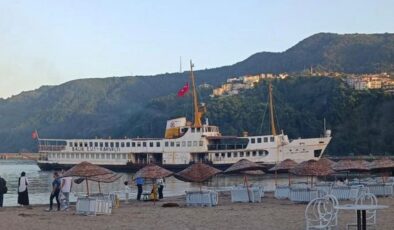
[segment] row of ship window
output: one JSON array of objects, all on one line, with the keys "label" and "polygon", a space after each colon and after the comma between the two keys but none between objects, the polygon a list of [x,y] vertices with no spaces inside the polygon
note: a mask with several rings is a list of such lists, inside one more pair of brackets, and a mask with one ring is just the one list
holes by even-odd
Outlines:
[{"label": "row of ship window", "polygon": [[193,133],[198,132],[196,133],[205,132],[218,132],[218,128],[216,127],[205,127],[201,128],[191,128],[191,133]]},{"label": "row of ship window", "polygon": [[[157,141],[158,142],[153,142],[143,141],[141,142],[69,142],[69,147],[118,147],[149,147],[159,147],[161,146],[161,142]],[[170,141],[166,141],[165,143],[165,147],[170,147],[168,146],[175,147],[180,147],[180,146],[184,147],[189,146],[187,147],[196,146],[203,146],[203,141],[181,141],[183,142],[177,141],[178,142]]]},{"label": "row of ship window", "polygon": [[261,142],[267,143],[268,141],[268,139],[269,139],[270,142],[274,142],[275,140],[273,136],[269,137],[269,138],[267,137],[260,138],[250,138],[252,144],[259,143],[263,143]]},{"label": "row of ship window", "polygon": [[124,154],[120,154],[100,153],[73,153],[69,154],[61,153],[51,153],[47,156],[50,158],[54,158],[73,159],[127,159],[127,154],[123,153]]},{"label": "row of ship window", "polygon": [[225,158],[225,157],[229,158],[234,157],[253,157],[260,156],[260,157],[268,155],[268,151],[264,150],[260,150],[258,151],[237,152],[230,152],[224,153],[226,152],[220,153],[215,153],[215,157],[220,157]]}]

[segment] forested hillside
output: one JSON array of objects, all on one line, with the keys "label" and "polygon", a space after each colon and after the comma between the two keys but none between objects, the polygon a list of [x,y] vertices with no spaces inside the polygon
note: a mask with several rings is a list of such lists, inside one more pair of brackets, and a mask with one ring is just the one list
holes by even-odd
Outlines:
[{"label": "forested hillside", "polygon": [[[323,134],[323,119],[326,118],[327,126],[333,133],[333,138],[328,150],[330,154],[337,155],[350,154],[393,153],[394,145],[393,141],[394,137],[394,101],[392,96],[379,91],[355,91],[346,87],[342,80],[338,79],[315,77],[293,78],[284,80],[273,81],[274,89],[275,112],[277,121],[276,125],[292,138],[305,137],[315,137]],[[241,135],[243,131],[247,131],[251,135],[270,133],[269,116],[267,109],[267,82],[263,82],[254,89],[245,92],[240,95],[230,96],[212,99],[208,97],[208,91],[202,91],[200,97],[202,101],[207,102],[208,112],[206,116],[211,124],[218,125],[224,135]],[[140,113],[134,115],[129,119],[128,124],[119,129],[117,136],[163,137],[166,119],[178,116],[186,116],[192,121],[191,97],[178,98],[174,95],[152,100]]]},{"label": "forested hillside", "polygon": [[[0,152],[34,151],[36,146],[30,137],[32,130],[37,129],[41,137],[63,138],[101,137],[130,135],[137,136],[149,135],[162,136],[166,117],[181,115],[192,115],[186,98],[174,100],[173,96],[188,80],[188,72],[152,76],[114,77],[102,79],[84,79],[71,81],[57,86],[44,86],[36,90],[25,92],[7,99],[0,99]],[[290,79],[276,84],[277,110],[279,124],[291,137],[319,135],[322,129],[322,120],[324,116],[333,128],[335,138],[331,148],[334,153],[393,151],[392,145],[387,141],[393,138],[393,129],[388,129],[393,123],[388,115],[392,115],[393,105],[392,99],[378,92],[350,92],[342,83],[331,80],[300,80]],[[217,87],[231,77],[259,73],[300,72],[309,67],[320,70],[364,73],[379,72],[383,71],[394,72],[394,34],[356,34],[344,35],[321,33],[305,39],[286,51],[279,53],[264,52],[255,54],[243,61],[230,66],[196,71],[197,84],[207,83]],[[209,110],[208,117],[211,122],[220,125],[225,134],[235,134],[245,130],[256,134],[261,122],[266,94],[262,85],[239,96],[210,100],[207,95],[212,91],[201,92],[202,99],[208,102]],[[361,134],[358,138],[350,138],[350,130]],[[149,120],[149,115],[157,119]],[[375,142],[374,137],[380,137]]]}]

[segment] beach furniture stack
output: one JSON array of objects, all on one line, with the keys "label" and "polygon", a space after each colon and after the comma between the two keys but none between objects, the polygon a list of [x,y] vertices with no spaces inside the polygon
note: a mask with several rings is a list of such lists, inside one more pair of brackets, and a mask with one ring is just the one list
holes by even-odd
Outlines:
[{"label": "beach furniture stack", "polygon": [[112,206],[113,208],[112,202],[109,195],[101,195],[97,196],[79,197],[78,198],[76,204],[76,212],[77,214],[86,215],[97,215],[104,214],[108,215],[112,213]]},{"label": "beach furniture stack", "polygon": [[289,198],[290,188],[289,186],[285,185],[278,185],[278,187],[277,185],[274,193],[274,197],[277,199],[287,199]]},{"label": "beach furniture stack", "polygon": [[186,191],[186,205],[189,206],[204,206],[209,207],[216,206],[218,203],[218,193],[214,191],[206,190],[197,190],[195,191]]},{"label": "beach furniture stack", "polygon": [[393,184],[389,183],[368,183],[364,185],[369,189],[370,193],[374,194],[376,196],[392,196],[393,194]]},{"label": "beach furniture stack", "polygon": [[305,188],[290,188],[290,190],[289,199],[294,202],[299,203],[305,203],[309,202],[314,199],[318,198],[318,191],[317,189]]},{"label": "beach furniture stack", "polygon": [[231,201],[234,202],[261,202],[261,198],[265,196],[264,195],[263,187],[259,186],[245,187],[247,186],[235,186],[231,191]]}]

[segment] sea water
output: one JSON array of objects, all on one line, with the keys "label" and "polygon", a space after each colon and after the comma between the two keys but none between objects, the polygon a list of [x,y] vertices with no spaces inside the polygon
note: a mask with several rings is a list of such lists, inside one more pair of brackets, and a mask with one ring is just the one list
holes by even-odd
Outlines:
[{"label": "sea water", "polygon": [[[30,204],[49,204],[49,197],[52,189],[51,184],[53,180],[53,171],[41,171],[35,161],[15,160],[0,160],[0,175],[7,181],[8,193],[4,195],[4,206],[17,206],[17,192],[18,182],[21,172],[25,172],[29,182],[28,189]],[[124,188],[124,181],[131,181],[131,191],[130,198],[135,200],[137,187],[132,183],[133,173],[119,173],[123,176],[118,180],[112,183],[99,183],[88,181],[89,193],[98,193],[100,189],[102,193],[118,192],[122,198]],[[165,178],[164,196],[173,196],[184,195],[186,190],[199,189],[201,185],[197,183],[189,183],[180,181],[173,177]],[[214,187],[219,188],[228,187],[244,183],[244,175],[219,175],[202,184],[203,187]],[[247,176],[248,183],[256,183],[264,186],[264,190],[271,191],[275,188],[275,182],[274,175],[270,174],[269,175]],[[76,201],[78,195],[86,194],[87,190],[85,181],[80,184],[73,183],[72,191],[70,195],[70,202]],[[287,184],[288,180],[287,175],[278,175],[277,184]],[[147,180],[143,190],[150,191],[151,187],[151,181]],[[306,178],[295,178],[291,181],[306,181]]]}]

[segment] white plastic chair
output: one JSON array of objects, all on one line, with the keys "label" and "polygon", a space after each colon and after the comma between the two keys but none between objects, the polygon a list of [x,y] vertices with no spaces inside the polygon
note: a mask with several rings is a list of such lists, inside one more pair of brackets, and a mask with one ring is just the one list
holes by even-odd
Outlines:
[{"label": "white plastic chair", "polygon": [[[355,204],[360,205],[377,205],[378,203],[378,201],[375,195],[371,193],[364,193],[359,196],[355,202]],[[375,210],[366,210],[366,220],[367,226],[370,226],[375,227],[376,225],[376,217],[377,211]],[[355,223],[349,223],[351,224],[347,224],[347,229],[349,229],[352,227],[357,227],[357,224]]]},{"label": "white plastic chair", "polygon": [[309,202],[307,206],[305,211],[306,227],[307,230],[312,229],[330,229],[333,227],[337,226],[337,215],[338,211],[333,207],[339,204],[335,197],[331,195],[328,195],[322,198],[316,198]]}]

